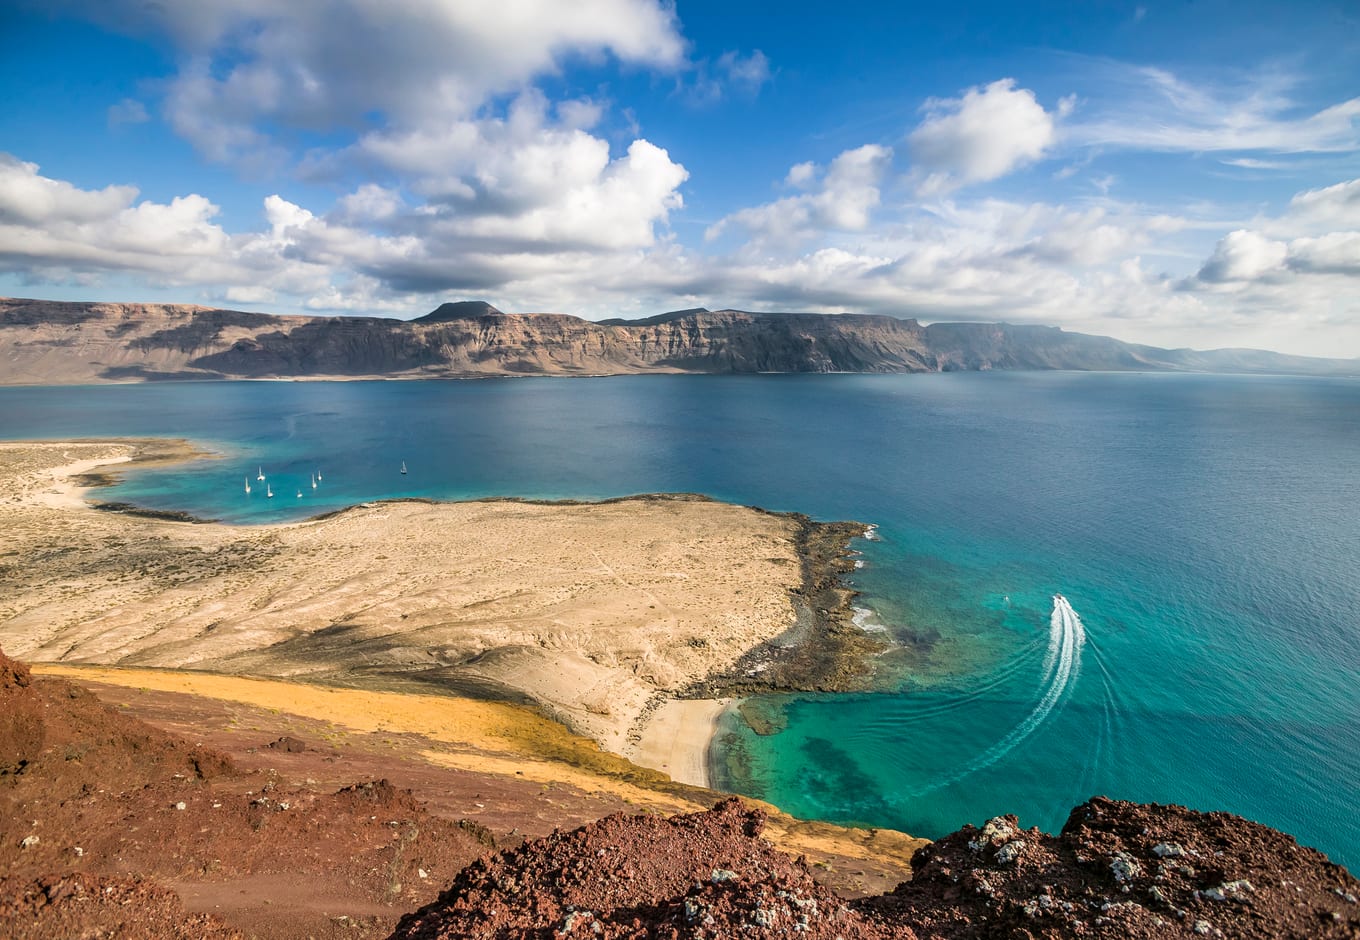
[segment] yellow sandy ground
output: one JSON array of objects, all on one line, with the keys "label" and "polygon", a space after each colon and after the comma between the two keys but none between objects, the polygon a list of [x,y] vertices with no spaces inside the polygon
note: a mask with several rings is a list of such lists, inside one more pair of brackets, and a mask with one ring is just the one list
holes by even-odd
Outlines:
[{"label": "yellow sandy ground", "polygon": [[[663,813],[694,812],[710,807],[717,795],[703,789],[674,784],[666,775],[600,750],[597,745],[524,707],[443,696],[316,687],[300,683],[174,671],[40,664],[33,667],[35,673],[133,688],[183,693],[262,708],[329,723],[348,731],[419,735],[442,747],[424,750],[421,755],[434,764],[479,773],[521,777],[540,782],[569,784],[587,792],[608,792],[626,799],[638,807]],[[852,829],[795,819],[766,804],[761,804],[771,816],[767,835],[787,852],[843,856],[905,867],[924,841],[887,829]]]}]

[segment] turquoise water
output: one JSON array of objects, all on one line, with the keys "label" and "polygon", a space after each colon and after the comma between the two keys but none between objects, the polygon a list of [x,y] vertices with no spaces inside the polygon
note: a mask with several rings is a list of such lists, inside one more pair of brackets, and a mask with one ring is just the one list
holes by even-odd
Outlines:
[{"label": "turquoise water", "polygon": [[[383,496],[602,497],[649,491],[698,491],[726,500],[878,524],[879,541],[858,541],[865,565],[854,577],[871,620],[903,645],[884,662],[910,666],[890,693],[776,700],[788,724],[770,737],[735,726],[725,749],[742,760],[731,781],[802,816],[894,827],[932,837],[1000,812],[1017,812],[1023,824],[1058,828],[1070,807],[1094,794],[1234,811],[1290,832],[1353,868],[1360,865],[1360,393],[1355,379],[998,373],[909,376],[640,377],[375,383],[243,383],[0,390],[0,435],[7,438],[124,435],[185,436],[215,449],[222,459],[130,476],[106,497],[239,522],[276,522]],[[279,495],[266,501],[253,478],[261,466]]]}]

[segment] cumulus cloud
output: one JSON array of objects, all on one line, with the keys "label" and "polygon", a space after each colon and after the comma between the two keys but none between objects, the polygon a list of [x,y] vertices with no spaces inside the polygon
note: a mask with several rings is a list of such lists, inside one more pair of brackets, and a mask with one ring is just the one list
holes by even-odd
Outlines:
[{"label": "cumulus cloud", "polygon": [[[1184,289],[1242,289],[1248,284],[1272,283],[1298,285],[1302,280],[1320,275],[1360,276],[1360,178],[1296,194],[1281,215],[1256,219],[1253,228],[1236,230],[1223,237],[1195,276],[1184,283]],[[1354,285],[1347,285],[1343,290],[1355,291]]]},{"label": "cumulus cloud", "polygon": [[[689,66],[673,5],[663,0],[495,0],[319,0],[290,4],[251,0],[205,0],[190,4],[147,4],[137,0],[57,0],[61,5],[118,29],[167,39],[180,55],[177,72],[160,85],[166,123],[209,159],[256,171],[296,170],[302,177],[350,190],[330,207],[302,207],[272,195],[262,203],[267,230],[230,237],[216,268],[284,297],[291,289],[309,292],[308,305],[335,297],[340,282],[379,304],[403,292],[482,287],[608,265],[610,256],[655,247],[672,213],[684,205],[680,188],[689,174],[665,149],[640,137],[619,148],[596,131],[608,103],[582,98],[549,102],[534,82],[569,65],[610,60],[664,71]],[[130,237],[131,227],[116,213],[135,209],[148,218],[160,210],[150,203],[132,206],[138,192],[129,186],[89,192],[38,175],[32,166],[5,183],[9,212],[35,224],[58,217],[47,202],[88,213],[114,237]],[[48,251],[105,270],[169,271],[174,264],[75,248],[82,233],[74,231]],[[731,87],[758,88],[769,76],[769,63],[760,52],[722,55],[713,67]],[[215,207],[197,195],[170,204],[181,215],[166,220],[168,233],[183,233],[185,251],[210,228]],[[314,133],[324,133],[327,145],[296,155]],[[126,101],[110,113],[129,120],[135,110]],[[187,283],[209,267],[180,267]]]},{"label": "cumulus cloud", "polygon": [[7,154],[0,156],[0,258],[8,259],[7,267],[33,270],[48,266],[58,269],[130,270],[165,273],[173,271],[187,259],[210,259],[228,248],[227,234],[211,221],[219,209],[202,196],[194,194],[177,197],[167,204],[136,200],[138,189],[128,186],[110,186],[100,190],[82,190],[65,181],[42,177],[37,164],[22,162]]},{"label": "cumulus cloud", "polygon": [[1056,118],[1039,104],[1032,90],[1017,88],[1014,79],[1004,78],[983,87],[970,88],[959,99],[929,99],[924,107],[928,115],[908,137],[909,148],[919,174],[918,190],[925,194],[944,193],[964,185],[993,180],[1044,157],[1056,140]]},{"label": "cumulus cloud", "polygon": [[733,213],[709,228],[705,239],[712,241],[731,229],[742,229],[758,243],[790,243],[826,230],[861,231],[869,225],[871,211],[880,204],[879,186],[893,152],[884,146],[871,144],[840,153],[822,173],[814,163],[801,163],[790,169],[785,182],[811,191]]},{"label": "cumulus cloud", "polygon": [[181,69],[166,85],[166,113],[173,126],[212,160],[256,158],[276,127],[309,130],[362,127],[376,116],[388,126],[411,127],[432,119],[469,116],[491,96],[517,92],[571,58],[611,56],[622,62],[668,69],[682,65],[685,49],[672,6],[655,0],[579,0],[568,5],[551,0],[498,0],[494,3],[457,0],[326,0],[281,4],[263,0],[203,0],[193,3],[152,4],[134,0],[68,0],[63,5],[118,29],[167,37],[184,56]]},{"label": "cumulus cloud", "polygon": [[1332,232],[1321,237],[1296,239],[1288,245],[1287,262],[1290,268],[1299,272],[1337,274],[1360,277],[1360,231]]},{"label": "cumulus cloud", "polygon": [[1360,216],[1352,208],[1360,182],[1355,180],[1297,194],[1279,216],[1255,219],[1251,228],[1237,229],[1222,237],[1195,274],[1175,282],[1177,292],[1211,302],[1219,330],[1230,327],[1262,334],[1261,346],[1315,355],[1355,355],[1360,349],[1356,326],[1360,319]]},{"label": "cumulus cloud", "polygon": [[81,190],[68,182],[40,176],[39,165],[22,161],[10,154],[0,153],[0,223],[30,225],[51,222],[59,224],[78,224],[102,219],[127,207],[139,192],[135,187],[111,185],[99,190]]},{"label": "cumulus cloud", "polygon": [[0,154],[0,270],[20,273],[30,280],[89,280],[92,275],[132,274],[161,286],[255,285],[294,294],[317,289],[334,273],[285,257],[266,233],[230,235],[215,221],[220,209],[203,195],[185,194],[165,203],[138,199],[139,191],[132,186],[111,186],[101,190],[87,190],[41,175],[39,166]]},{"label": "cumulus cloud", "polygon": [[1212,283],[1253,280],[1282,270],[1288,250],[1288,245],[1247,230],[1237,230],[1230,233],[1218,242],[1213,254],[1200,269],[1197,276],[1202,281]]}]

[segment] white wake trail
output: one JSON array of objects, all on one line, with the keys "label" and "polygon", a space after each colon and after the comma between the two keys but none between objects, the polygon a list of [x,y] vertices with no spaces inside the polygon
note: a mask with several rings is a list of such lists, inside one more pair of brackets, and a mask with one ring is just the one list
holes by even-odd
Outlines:
[{"label": "white wake trail", "polygon": [[1085,630],[1080,618],[1064,596],[1058,594],[1054,596],[1054,607],[1050,618],[1048,647],[1042,668],[1044,693],[1030,713],[1014,728],[995,744],[952,775],[934,782],[922,792],[930,792],[955,782],[997,762],[1035,732],[1050,715],[1080,671],[1081,651],[1085,644]]}]

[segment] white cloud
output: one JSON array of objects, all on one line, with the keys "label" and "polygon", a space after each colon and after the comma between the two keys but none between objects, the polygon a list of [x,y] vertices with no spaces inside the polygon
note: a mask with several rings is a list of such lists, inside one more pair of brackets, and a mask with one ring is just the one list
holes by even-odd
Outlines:
[{"label": "white cloud", "polygon": [[[919,175],[919,190],[926,194],[940,194],[968,184],[993,180],[1045,156],[1056,140],[1055,118],[1040,105],[1031,90],[1016,88],[1014,79],[1004,78],[981,88],[971,88],[959,99],[932,99],[926,102],[927,117],[907,138]],[[1069,100],[1061,108],[1070,111]]]},{"label": "white cloud", "polygon": [[276,292],[268,287],[258,286],[235,286],[227,288],[223,296],[226,301],[234,303],[259,305],[273,301],[277,298]]},{"label": "white cloud", "polygon": [[43,224],[49,222],[60,224],[75,224],[102,219],[130,205],[138,191],[136,187],[112,185],[93,191],[79,189],[68,182],[40,176],[38,164],[24,162],[9,154],[0,153],[0,224]]},{"label": "white cloud", "polygon": [[1316,238],[1299,238],[1291,242],[1288,247],[1287,262],[1290,268],[1299,272],[1342,274],[1360,278],[1360,231],[1335,232]]},{"label": "white cloud", "polygon": [[[429,201],[403,219],[394,212],[386,218],[389,226],[415,228],[439,240],[447,248],[479,249],[548,252],[589,248],[608,251],[653,245],[657,231],[684,202],[678,188],[689,175],[665,150],[639,138],[622,155],[614,156],[607,141],[553,118],[542,95],[527,93],[516,100],[505,119],[460,120],[399,134],[378,132],[364,136],[348,157],[376,163],[406,179],[409,189]],[[343,201],[342,209],[351,214],[358,194]],[[375,192],[361,190],[371,200]]]},{"label": "white cloud", "polygon": [[1354,179],[1323,188],[1306,191],[1295,195],[1291,200],[1283,217],[1274,227],[1293,232],[1306,232],[1327,231],[1342,227],[1360,229],[1360,179]]},{"label": "white cloud", "polygon": [[406,205],[399,191],[373,183],[364,183],[355,192],[345,195],[338,200],[333,213],[337,220],[351,224],[364,224],[386,222],[395,218],[405,209]]},{"label": "white cloud", "polygon": [[728,81],[747,93],[754,93],[771,78],[770,62],[763,52],[757,49],[745,57],[735,51],[727,51],[720,56],[716,63],[717,69],[727,77]]},{"label": "white cloud", "polygon": [[[182,55],[182,68],[166,84],[166,114],[173,127],[213,160],[278,160],[270,146],[274,128],[311,130],[361,127],[378,115],[385,127],[412,128],[432,120],[469,117],[491,96],[523,91],[539,76],[555,72],[568,60],[608,55],[627,63],[672,70],[683,63],[685,46],[671,5],[655,0],[391,0],[320,0],[282,4],[267,0],[199,0],[193,3],[145,3],[140,0],[70,0],[64,4],[117,29],[168,37]],[[757,63],[733,60],[731,67],[749,77]]]},{"label": "white cloud", "polygon": [[785,178],[785,185],[800,189],[805,188],[815,180],[817,169],[816,164],[811,161],[805,161],[790,168]]},{"label": "white cloud", "polygon": [[[1280,216],[1256,218],[1252,228],[1235,230],[1221,239],[1210,257],[1187,287],[1224,285],[1233,290],[1252,282],[1272,282],[1297,285],[1304,279],[1320,275],[1360,276],[1360,178],[1296,194]],[[1354,284],[1342,288],[1354,292]]]},{"label": "white cloud", "polygon": [[187,194],[163,203],[138,199],[138,189],[127,186],[88,191],[41,175],[38,166],[0,154],[0,270],[20,273],[30,280],[85,281],[107,274],[134,274],[153,284],[168,286],[257,285],[291,293],[316,288],[332,274],[283,256],[272,237],[262,234],[230,235],[215,221],[219,208],[201,194]]},{"label": "white cloud", "polygon": [[[712,241],[731,228],[744,229],[756,242],[789,243],[826,230],[861,231],[869,225],[871,211],[880,203],[879,185],[890,161],[892,151],[885,147],[871,144],[843,152],[834,159],[821,177],[818,189],[733,213],[710,227],[706,233],[706,240]],[[791,168],[785,180],[791,185],[810,190],[818,175],[818,169],[813,163],[802,163]]]},{"label": "white cloud", "polygon": [[128,270],[170,274],[201,259],[219,275],[225,271],[213,259],[228,253],[229,240],[225,232],[211,221],[219,210],[207,198],[194,194],[174,198],[170,203],[135,202],[138,191],[133,187],[110,187],[95,191],[79,189],[69,183],[40,176],[38,166],[6,156],[0,157],[0,257],[10,269],[36,271],[48,266],[60,270]]},{"label": "white cloud", "polygon": [[1213,283],[1253,280],[1274,273],[1282,273],[1288,247],[1285,243],[1269,239],[1257,233],[1246,230],[1235,230],[1220,240],[1213,254],[1201,268],[1197,276],[1202,281]]},{"label": "white cloud", "polygon": [[1221,331],[1235,329],[1261,336],[1259,346],[1324,356],[1356,356],[1360,349],[1360,218],[1354,207],[1360,181],[1354,180],[1297,194],[1280,216],[1256,219],[1252,228],[1236,229],[1223,237],[1195,275],[1176,282],[1178,292],[1203,298],[1220,319],[1212,323]]}]

